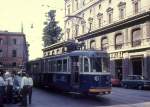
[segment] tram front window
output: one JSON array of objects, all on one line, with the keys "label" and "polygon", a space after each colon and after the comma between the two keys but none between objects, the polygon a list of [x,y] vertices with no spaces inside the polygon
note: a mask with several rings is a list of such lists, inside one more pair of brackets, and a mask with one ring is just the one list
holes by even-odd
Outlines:
[{"label": "tram front window", "polygon": [[92,67],[91,72],[102,72],[102,68],[101,64],[102,66],[101,62],[101,58],[91,58],[91,69]]},{"label": "tram front window", "polygon": [[102,61],[102,71],[105,72],[109,72],[109,59],[107,58],[103,58]]}]

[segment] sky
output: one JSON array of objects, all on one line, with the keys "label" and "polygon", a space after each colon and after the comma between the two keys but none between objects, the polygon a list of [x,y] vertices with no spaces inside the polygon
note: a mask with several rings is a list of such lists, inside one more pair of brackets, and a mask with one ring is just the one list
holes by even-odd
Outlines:
[{"label": "sky", "polygon": [[[30,60],[38,58],[43,56],[42,49],[43,49],[42,34],[43,33],[42,31],[44,26],[43,23],[46,19],[45,14],[47,12],[50,10],[57,10],[56,13],[56,20],[59,21],[59,27],[60,25],[63,29],[64,17],[64,0],[0,0],[0,31],[7,31],[5,30],[12,32],[21,32],[21,25],[23,25],[23,29],[24,33],[26,36],[27,42],[30,44],[29,49],[29,58]],[[33,25],[33,28],[30,26]]]}]

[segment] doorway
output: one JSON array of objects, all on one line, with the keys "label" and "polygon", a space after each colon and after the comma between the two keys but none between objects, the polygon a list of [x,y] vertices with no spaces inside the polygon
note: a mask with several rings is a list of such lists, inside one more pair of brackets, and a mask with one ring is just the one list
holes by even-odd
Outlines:
[{"label": "doorway", "polygon": [[132,69],[133,75],[142,75],[142,71],[144,70],[142,70],[143,68],[142,64],[143,66],[143,58],[135,58],[131,59],[132,61]]},{"label": "doorway", "polygon": [[117,79],[122,80],[123,76],[122,78],[122,59],[118,60],[115,60],[115,74]]}]

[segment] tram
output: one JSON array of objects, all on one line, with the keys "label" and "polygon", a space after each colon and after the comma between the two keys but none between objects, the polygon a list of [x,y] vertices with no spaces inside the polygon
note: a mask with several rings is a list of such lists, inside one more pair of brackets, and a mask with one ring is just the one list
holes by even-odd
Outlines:
[{"label": "tram", "polygon": [[34,81],[34,84],[39,87],[50,87],[61,90],[67,92],[74,92],[86,94],[91,94],[95,95],[102,94],[100,95],[112,93],[111,92],[111,75],[109,71],[109,57],[107,53],[106,52],[98,51],[82,51],[78,50],[80,51],[73,51],[69,53],[58,55],[42,58],[32,61],[31,60],[28,64],[28,68],[29,72],[32,76]]}]

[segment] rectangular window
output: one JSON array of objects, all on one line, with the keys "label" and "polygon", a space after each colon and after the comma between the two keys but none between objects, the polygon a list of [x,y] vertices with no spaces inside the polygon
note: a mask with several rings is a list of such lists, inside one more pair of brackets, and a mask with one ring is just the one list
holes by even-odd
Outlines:
[{"label": "rectangular window", "polygon": [[67,72],[67,59],[64,59],[63,62],[63,72]]},{"label": "rectangular window", "polygon": [[84,72],[89,72],[89,63],[88,58],[84,58]]},{"label": "rectangular window", "polygon": [[92,71],[90,72],[102,72],[102,67],[101,64],[102,66],[101,62],[101,58],[91,58],[91,65]]},{"label": "rectangular window", "polygon": [[134,47],[142,45],[141,44],[141,30],[139,29],[135,30],[132,32],[132,46]]},{"label": "rectangular window", "polygon": [[15,39],[13,39],[13,44],[16,45],[17,44],[17,40]]},{"label": "rectangular window", "polygon": [[109,59],[107,58],[102,58],[102,72],[109,72]]},{"label": "rectangular window", "polygon": [[12,57],[17,57],[17,51],[16,50],[12,50]]},{"label": "rectangular window", "polygon": [[51,61],[51,62],[52,71],[50,72],[56,72],[56,61]]},{"label": "rectangular window", "polygon": [[58,60],[57,63],[57,72],[62,72],[62,60]]},{"label": "rectangular window", "polygon": [[12,65],[14,67],[16,67],[16,62],[13,62]]},{"label": "rectangular window", "polygon": [[48,72],[52,72],[52,63],[53,62],[49,61],[48,68]]},{"label": "rectangular window", "polygon": [[3,43],[3,39],[0,38],[0,45],[4,44]]},{"label": "rectangular window", "polygon": [[3,57],[3,52],[4,51],[0,50],[0,57]]},{"label": "rectangular window", "polygon": [[78,0],[76,0],[76,10],[78,10]]},{"label": "rectangular window", "polygon": [[99,23],[99,28],[103,27],[102,26],[102,19],[100,19],[102,18],[98,19]]},{"label": "rectangular window", "polygon": [[83,24],[82,26],[82,34],[84,34],[85,30],[85,26]]},{"label": "rectangular window", "polygon": [[70,5],[68,5],[68,15],[70,15]]},{"label": "rectangular window", "polygon": [[112,23],[112,14],[108,14],[108,22],[111,23]]},{"label": "rectangular window", "polygon": [[93,30],[92,29],[92,23],[89,23],[89,31]]},{"label": "rectangular window", "polygon": [[119,18],[122,19],[124,18],[125,11],[124,13],[125,10],[122,8],[119,10],[120,12]]},{"label": "rectangular window", "polygon": [[139,4],[137,1],[134,5],[134,12],[135,14],[139,12],[139,6],[138,8]]}]

